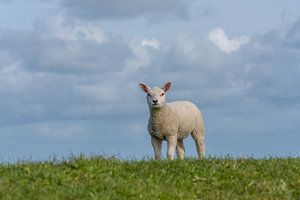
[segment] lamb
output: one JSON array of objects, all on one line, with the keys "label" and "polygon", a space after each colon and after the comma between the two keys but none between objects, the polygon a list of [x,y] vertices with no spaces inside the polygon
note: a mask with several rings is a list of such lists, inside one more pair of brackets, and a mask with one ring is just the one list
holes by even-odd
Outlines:
[{"label": "lamb", "polygon": [[147,94],[147,102],[149,107],[150,113],[148,124],[148,131],[151,137],[151,141],[155,155],[155,159],[160,160],[161,158],[162,141],[167,140],[167,156],[168,160],[173,160],[175,149],[179,159],[184,159],[185,155],[185,149],[183,141],[190,134],[191,134],[195,142],[199,159],[204,158],[205,154],[204,133],[204,124],[201,112],[196,105],[188,101],[177,101],[169,103],[166,103],[166,97],[165,93],[171,88],[171,82],[166,82],[162,88],[158,87],[151,88],[144,83],[139,83],[139,87]]}]

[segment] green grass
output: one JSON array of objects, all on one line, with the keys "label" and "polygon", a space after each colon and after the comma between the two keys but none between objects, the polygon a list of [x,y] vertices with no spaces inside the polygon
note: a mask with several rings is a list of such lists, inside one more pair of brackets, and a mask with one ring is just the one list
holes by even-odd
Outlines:
[{"label": "green grass", "polygon": [[97,157],[87,158],[83,156],[66,161],[30,162],[22,162],[14,164],[0,164],[0,199],[105,199],[208,199],[276,199],[280,200],[289,199],[300,199],[300,158],[233,159],[234,158],[210,158],[203,160],[188,159],[183,161],[178,160],[172,161],[156,161],[152,160],[134,161],[124,161],[112,158],[107,158]]}]

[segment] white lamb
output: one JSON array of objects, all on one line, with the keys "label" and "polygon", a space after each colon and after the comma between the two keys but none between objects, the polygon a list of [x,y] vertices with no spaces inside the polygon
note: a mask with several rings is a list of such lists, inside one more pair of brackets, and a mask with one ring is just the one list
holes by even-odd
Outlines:
[{"label": "white lamb", "polygon": [[166,103],[165,93],[169,90],[171,86],[171,82],[167,82],[162,88],[157,87],[151,88],[143,83],[138,84],[142,90],[147,93],[147,101],[149,106],[150,114],[148,125],[148,131],[151,136],[151,140],[155,155],[155,159],[161,159],[161,155],[162,141],[166,140],[168,145],[167,152],[167,157],[169,160],[173,160],[175,148],[176,148],[177,156],[180,159],[184,159],[185,155],[185,150],[183,140],[185,138],[191,133],[196,145],[199,158],[203,158],[205,156],[204,133],[204,125],[201,113],[199,109],[192,102],[186,101],[178,101],[170,103]]}]

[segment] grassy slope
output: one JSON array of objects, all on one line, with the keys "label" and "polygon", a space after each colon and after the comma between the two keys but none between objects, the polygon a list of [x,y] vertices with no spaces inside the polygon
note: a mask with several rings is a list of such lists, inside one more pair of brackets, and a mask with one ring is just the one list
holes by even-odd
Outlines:
[{"label": "grassy slope", "polygon": [[258,160],[252,159],[234,159],[226,158],[222,159],[210,158],[203,160],[167,161],[122,161],[115,159],[93,158],[85,158],[81,157],[62,162],[50,162],[36,163],[28,162],[11,165],[5,164],[0,165],[0,198],[3,199],[252,199],[300,199],[300,158],[278,158]]}]

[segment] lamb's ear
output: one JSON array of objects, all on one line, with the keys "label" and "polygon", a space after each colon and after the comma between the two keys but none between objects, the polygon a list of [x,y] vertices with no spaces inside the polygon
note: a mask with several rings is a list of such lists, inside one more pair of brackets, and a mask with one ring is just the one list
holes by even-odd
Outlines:
[{"label": "lamb's ear", "polygon": [[149,87],[145,84],[143,83],[139,83],[139,87],[146,93],[150,92],[149,91]]},{"label": "lamb's ear", "polygon": [[170,88],[171,86],[171,82],[169,81],[167,82],[166,82],[162,88],[166,93]]}]

